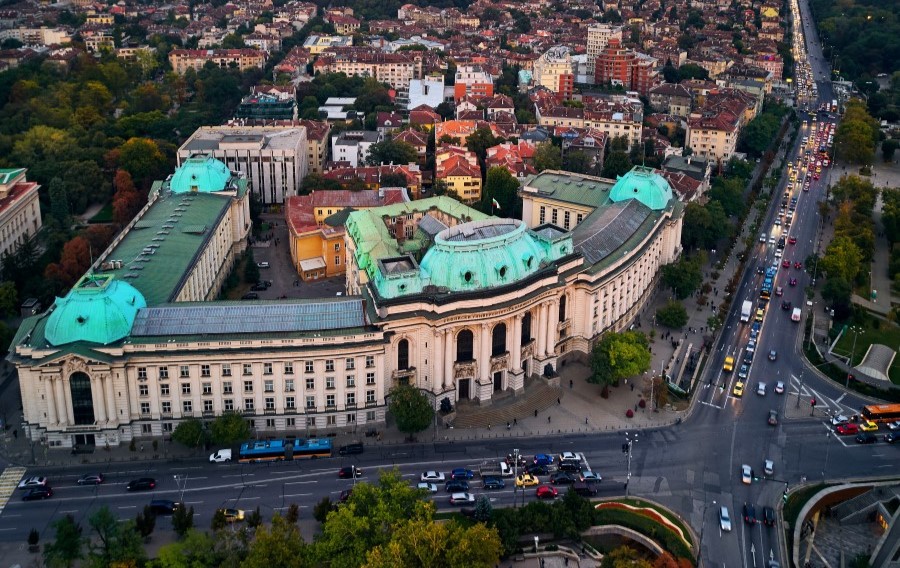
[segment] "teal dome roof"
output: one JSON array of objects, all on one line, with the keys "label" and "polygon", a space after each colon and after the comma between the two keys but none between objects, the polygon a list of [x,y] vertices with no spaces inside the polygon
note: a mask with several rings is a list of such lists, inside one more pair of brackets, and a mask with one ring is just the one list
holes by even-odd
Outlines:
[{"label": "teal dome roof", "polygon": [[187,159],[174,173],[170,182],[170,188],[173,193],[206,192],[218,192],[226,189],[232,176],[231,172],[224,163],[210,156],[196,156]]},{"label": "teal dome roof", "polygon": [[434,244],[421,261],[420,267],[430,284],[453,291],[469,291],[503,286],[522,279],[539,270],[542,264],[564,256],[573,250],[569,241],[558,243],[542,239],[527,228],[525,224],[518,220],[490,218],[485,220],[469,222],[445,229],[435,236]]},{"label": "teal dome roof", "polygon": [[130,333],[137,311],[146,306],[146,301],[139,291],[124,281],[116,280],[110,275],[96,275],[88,274],[82,278],[64,298],[56,298],[53,311],[48,320],[45,331],[45,338],[51,345],[58,346],[79,341],[84,341],[106,345],[122,339]]},{"label": "teal dome roof", "polygon": [[623,176],[618,177],[617,181],[610,191],[610,199],[614,202],[619,202],[631,199],[636,199],[652,210],[664,210],[673,196],[672,190],[666,179],[657,174],[651,168],[636,166]]}]

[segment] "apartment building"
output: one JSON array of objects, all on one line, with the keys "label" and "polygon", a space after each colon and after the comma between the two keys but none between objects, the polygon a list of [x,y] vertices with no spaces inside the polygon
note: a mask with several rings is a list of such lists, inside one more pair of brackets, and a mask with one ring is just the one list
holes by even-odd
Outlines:
[{"label": "apartment building", "polygon": [[458,102],[467,95],[471,95],[485,97],[493,96],[494,90],[493,81],[493,77],[479,65],[460,65],[457,69],[455,76],[454,95],[454,100]]},{"label": "apartment building", "polygon": [[369,156],[369,150],[372,145],[376,143],[381,142],[384,138],[380,132],[366,131],[345,131],[332,140],[332,161],[337,162],[345,162],[351,167],[356,167],[364,165]]},{"label": "apartment building", "polygon": [[544,87],[557,94],[563,99],[570,99],[574,90],[574,70],[569,48],[564,46],[554,46],[541,55],[534,63],[532,78],[535,85]]},{"label": "apartment building", "polygon": [[588,69],[594,70],[594,63],[599,55],[609,44],[610,40],[616,39],[621,43],[623,26],[605,23],[591,25],[588,29],[587,43]]},{"label": "apartment building", "polygon": [[26,168],[14,168],[12,169],[0,169],[0,256],[13,254],[19,246],[28,241],[39,231],[42,225],[38,192],[40,187],[38,183],[26,181]]},{"label": "apartment building", "polygon": [[236,65],[239,70],[243,72],[253,67],[263,68],[266,60],[266,53],[255,49],[243,48],[245,49],[210,49],[206,50],[196,49],[176,49],[171,51],[169,55],[169,61],[175,73],[183,74],[189,69],[201,70],[209,61],[222,68],[228,68],[232,65]]},{"label": "apartment building", "polygon": [[423,75],[423,57],[415,52],[386,53],[374,51],[370,48],[348,47],[350,48],[331,48],[321,55],[314,65],[314,70],[324,73],[344,73],[349,76],[361,76],[372,77],[380,82],[389,84],[396,89],[408,92],[410,83],[413,79],[420,79]]},{"label": "apartment building", "polygon": [[723,162],[729,160],[735,151],[739,132],[740,117],[729,111],[723,110],[718,112],[694,113],[689,117],[686,135],[686,145],[692,149],[694,155]]},{"label": "apartment building", "polygon": [[613,38],[605,49],[598,54],[595,64],[595,83],[602,84],[622,85],[625,89],[636,91],[642,95],[648,96],[650,89],[658,83],[657,61],[652,57],[622,47],[620,40]]}]

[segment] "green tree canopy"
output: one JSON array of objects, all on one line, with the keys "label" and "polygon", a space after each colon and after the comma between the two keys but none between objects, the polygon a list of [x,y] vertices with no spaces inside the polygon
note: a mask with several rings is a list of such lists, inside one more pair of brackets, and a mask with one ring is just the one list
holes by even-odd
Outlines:
[{"label": "green tree canopy", "polygon": [[190,448],[202,447],[207,440],[208,434],[201,420],[194,418],[190,418],[182,421],[177,425],[172,434],[172,440],[182,444]]},{"label": "green tree canopy", "polygon": [[672,289],[676,298],[681,299],[685,299],[695,292],[699,288],[702,283],[702,258],[698,255],[692,256],[683,256],[676,262],[665,265],[662,269],[662,280],[665,285]]},{"label": "green tree canopy", "polygon": [[[494,214],[502,217],[517,218],[521,215],[521,200],[518,195],[519,183],[517,179],[511,175],[507,169],[503,167],[496,166],[488,170],[485,183],[482,192],[482,199],[477,208],[481,211]],[[499,205],[499,209],[492,207],[494,198]]]},{"label": "green tree canopy", "polygon": [[647,336],[638,331],[606,332],[591,352],[591,362],[592,374],[588,377],[588,381],[602,386],[605,395],[610,385],[615,385],[622,379],[640,374],[650,369],[651,355]]},{"label": "green tree canopy", "polygon": [[88,523],[92,530],[92,537],[88,541],[87,565],[92,567],[99,568],[105,568],[113,566],[139,566],[144,563],[146,556],[141,539],[134,520],[120,522],[107,506],[103,506],[89,517]]},{"label": "green tree canopy", "polygon": [[673,300],[658,309],[656,313],[656,321],[662,325],[674,329],[679,329],[685,326],[688,321],[688,315],[686,310],[682,303]]},{"label": "green tree canopy", "polygon": [[710,250],[716,247],[718,242],[729,234],[731,225],[726,214],[719,201],[709,201],[704,205],[692,200],[685,207],[682,235],[682,245],[688,250]]},{"label": "green tree canopy", "polygon": [[251,433],[249,425],[242,415],[234,412],[225,412],[214,419],[209,425],[210,440],[215,444],[224,445],[235,444],[249,439]]},{"label": "green tree canopy", "polygon": [[417,162],[418,156],[415,147],[406,142],[387,139],[370,146],[367,161],[368,165],[392,164],[399,165],[403,165]]},{"label": "green tree canopy", "polygon": [[272,568],[276,567],[295,568],[300,568],[316,566],[313,562],[307,545],[304,541],[297,526],[288,522],[279,514],[275,514],[270,526],[262,525],[257,528],[247,556],[242,565],[247,568]]},{"label": "green tree canopy", "polygon": [[548,141],[537,144],[535,149],[534,158],[534,165],[538,172],[546,170],[559,170],[562,166],[562,160],[560,148]]},{"label": "green tree canopy", "polygon": [[621,151],[612,151],[607,155],[600,176],[611,179],[615,179],[619,176],[622,176],[632,169],[633,165],[627,152]]},{"label": "green tree canopy", "polygon": [[400,385],[390,390],[390,399],[389,410],[393,416],[400,431],[411,436],[423,431],[430,426],[434,416],[434,410],[428,399],[421,391],[410,385]]},{"label": "green tree canopy", "polygon": [[75,562],[83,558],[84,541],[81,527],[71,514],[67,514],[52,524],[55,531],[55,540],[44,545],[44,561],[52,568],[71,568]]},{"label": "green tree canopy", "polygon": [[855,282],[861,268],[862,254],[854,242],[848,237],[835,237],[828,246],[820,262],[820,267],[829,278],[839,277],[849,283]]}]

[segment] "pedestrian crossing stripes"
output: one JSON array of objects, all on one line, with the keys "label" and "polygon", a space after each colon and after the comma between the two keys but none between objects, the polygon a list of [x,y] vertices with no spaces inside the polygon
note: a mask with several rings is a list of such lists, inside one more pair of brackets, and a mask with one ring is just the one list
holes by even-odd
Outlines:
[{"label": "pedestrian crossing stripes", "polygon": [[23,467],[7,467],[0,475],[0,513],[1,515],[10,498],[16,490],[19,482],[27,469]]}]

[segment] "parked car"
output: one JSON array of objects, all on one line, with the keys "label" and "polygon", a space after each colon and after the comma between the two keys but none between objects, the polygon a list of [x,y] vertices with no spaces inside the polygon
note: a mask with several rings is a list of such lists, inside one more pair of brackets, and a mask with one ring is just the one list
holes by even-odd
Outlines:
[{"label": "parked car", "polygon": [[53,492],[51,488],[47,486],[37,487],[29,489],[23,496],[23,501],[40,500],[47,499],[53,496]]},{"label": "parked car", "polygon": [[536,497],[540,499],[552,499],[557,497],[558,493],[557,489],[550,485],[541,485],[536,488]]},{"label": "parked car", "polygon": [[732,530],[732,526],[730,517],[729,512],[727,506],[721,506],[720,508],[719,517],[720,527],[723,532],[728,532]]},{"label": "parked car", "polygon": [[240,298],[243,300],[257,300],[259,299],[259,295],[254,292],[250,292],[245,294]]},{"label": "parked car", "polygon": [[77,481],[77,485],[98,485],[103,483],[105,478],[102,473],[97,473],[95,474],[87,474],[80,477]]},{"label": "parked car", "polygon": [[150,490],[155,489],[156,484],[156,480],[148,477],[140,478],[130,481],[126,486],[126,490],[129,491]]},{"label": "parked car", "polygon": [[270,263],[266,261],[262,261],[257,263],[258,268],[262,269],[266,269],[270,268]]}]

